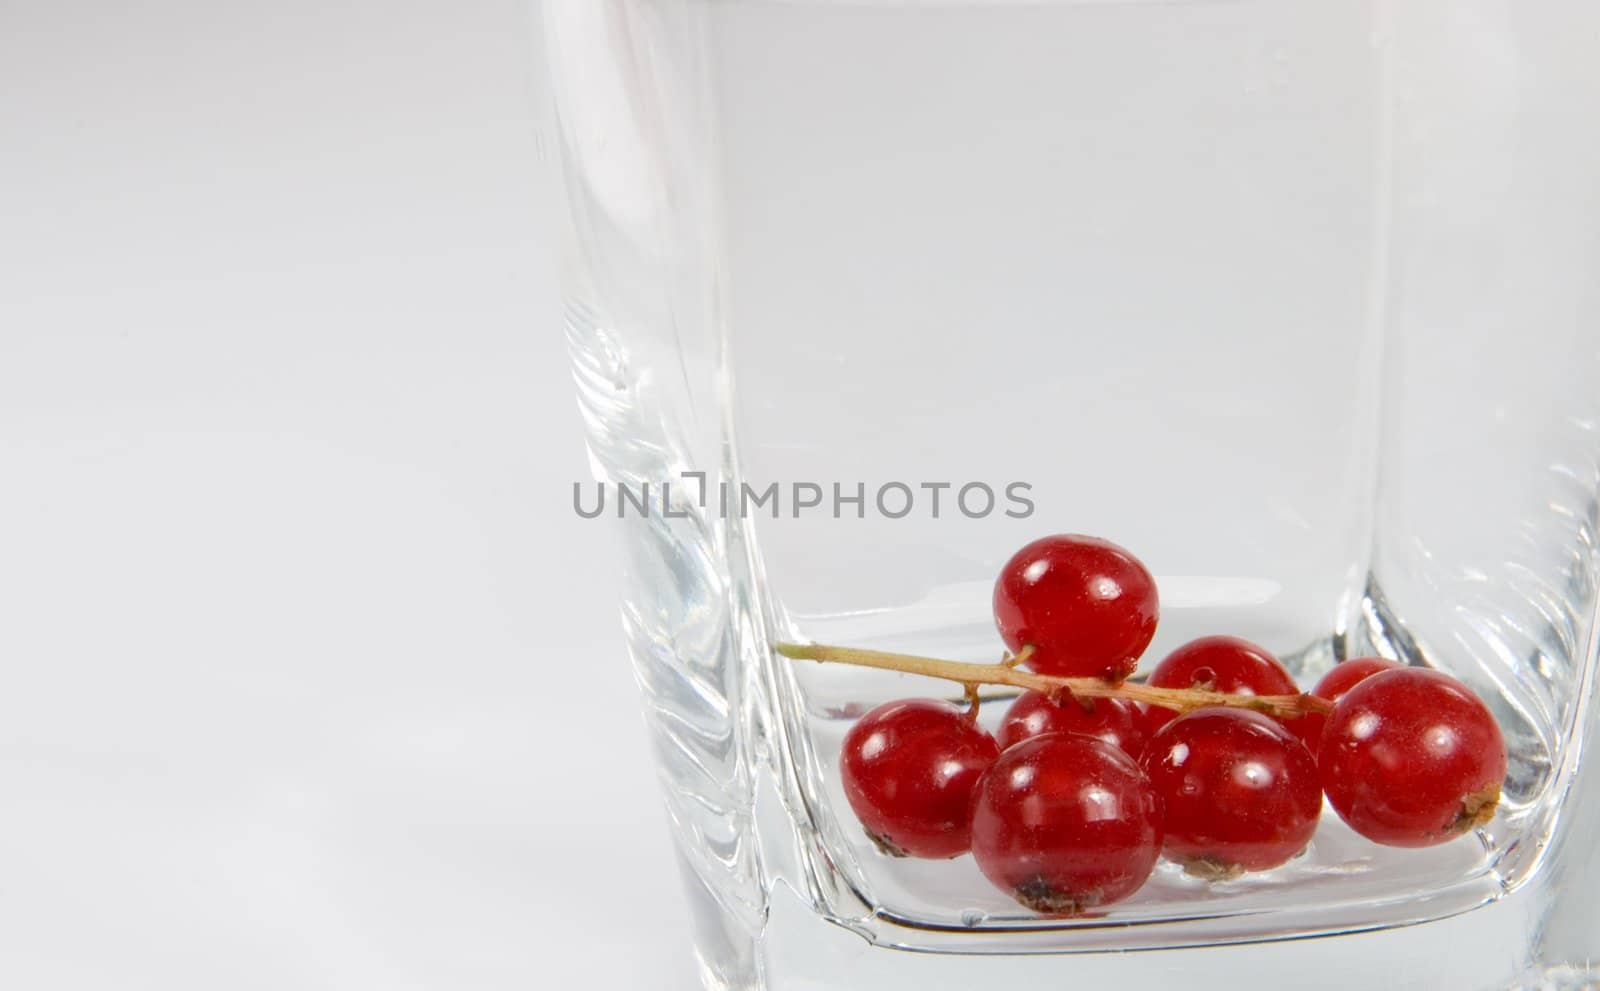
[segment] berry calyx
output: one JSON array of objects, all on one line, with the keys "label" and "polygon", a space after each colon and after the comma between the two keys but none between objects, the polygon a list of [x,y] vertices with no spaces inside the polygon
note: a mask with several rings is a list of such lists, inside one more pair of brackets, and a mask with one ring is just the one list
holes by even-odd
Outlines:
[{"label": "berry calyx", "polygon": [[935,700],[915,699],[885,703],[864,714],[846,734],[840,759],[840,769],[845,797],[870,837],[887,855],[950,859],[967,851],[970,843],[970,811],[974,785],[999,754],[998,743],[959,707]]},{"label": "berry calyx", "polygon": [[1304,850],[1315,832],[1323,800],[1316,764],[1299,739],[1279,722],[1252,711],[1234,708],[1208,708],[1188,713],[1169,722],[1148,742],[1140,763],[1161,799],[1165,813],[1165,853],[1192,874],[1215,880],[1277,867]]},{"label": "berry calyx", "polygon": [[[1181,689],[1202,689],[1236,695],[1273,696],[1297,694],[1298,689],[1291,675],[1269,651],[1245,639],[1231,636],[1207,636],[1189,642],[1176,649],[1156,665],[1146,683],[1154,687]],[[1151,707],[1146,710],[1145,730],[1153,734],[1175,716],[1174,712],[1158,707]]]},{"label": "berry calyx", "polygon": [[1130,757],[1101,739],[1072,733],[1052,733],[1028,739],[1003,752],[980,780],[973,799],[972,852],[985,877],[1029,908],[1046,915],[1073,916],[1132,895],[1146,881],[1158,858],[1162,837],[1160,804],[1152,785]]},{"label": "berry calyx", "polygon": [[[1336,702],[1358,683],[1378,673],[1403,667],[1398,662],[1376,657],[1359,657],[1345,660],[1332,668],[1318,681],[1311,694],[1329,702]],[[1326,714],[1314,712],[1299,718],[1285,721],[1285,725],[1299,737],[1313,756],[1317,755],[1327,718]]]},{"label": "berry calyx", "polygon": [[1355,685],[1338,701],[1323,730],[1319,759],[1324,790],[1339,816],[1358,833],[1377,842],[1394,846],[1419,847],[1442,843],[1492,819],[1508,765],[1502,733],[1488,709],[1472,691],[1448,675],[1425,669],[1407,667],[1375,674]]},{"label": "berry calyx", "polygon": [[1132,553],[1108,541],[1080,535],[1056,535],[1037,540],[1020,549],[1003,567],[994,587],[993,609],[1002,638],[1013,653],[1032,647],[1028,665],[1037,673],[1070,677],[1099,677],[1118,682],[1132,672],[1155,631],[1160,610],[1154,577]]},{"label": "berry calyx", "polygon": [[1145,735],[1139,723],[1140,715],[1135,704],[1116,698],[1084,699],[1065,697],[1056,700],[1049,694],[1029,690],[1011,703],[996,733],[999,745],[1004,750],[1030,738],[1053,732],[1074,732],[1099,738],[1136,758],[1143,748]]}]

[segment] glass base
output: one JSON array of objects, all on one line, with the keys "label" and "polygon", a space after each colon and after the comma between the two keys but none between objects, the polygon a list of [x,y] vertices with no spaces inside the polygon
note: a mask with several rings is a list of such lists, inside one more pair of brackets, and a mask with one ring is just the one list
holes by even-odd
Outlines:
[{"label": "glass base", "polygon": [[1453,991],[1563,991],[1600,987],[1600,967],[1580,962],[1551,963],[1529,959],[1536,935],[1537,898],[1516,894],[1450,918],[1421,925],[1342,934],[1321,938],[1129,953],[1100,952],[1069,954],[928,954],[875,945],[847,929],[812,913],[804,900],[782,886],[774,891],[766,933],[749,972],[719,975],[714,967],[705,967],[706,987],[774,991],[969,991],[973,988],[1082,986],[1130,989],[1182,988],[1186,991],[1235,991],[1249,986],[1447,988]]}]

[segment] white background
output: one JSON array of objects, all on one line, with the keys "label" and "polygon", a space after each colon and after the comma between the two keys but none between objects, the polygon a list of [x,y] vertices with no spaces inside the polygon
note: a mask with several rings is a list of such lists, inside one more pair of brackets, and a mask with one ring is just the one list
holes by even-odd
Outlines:
[{"label": "white background", "polygon": [[688,931],[616,618],[612,535],[570,512],[570,482],[587,474],[542,229],[530,21],[524,0],[116,0],[0,0],[0,788],[0,986],[21,989],[337,989],[690,988]]}]

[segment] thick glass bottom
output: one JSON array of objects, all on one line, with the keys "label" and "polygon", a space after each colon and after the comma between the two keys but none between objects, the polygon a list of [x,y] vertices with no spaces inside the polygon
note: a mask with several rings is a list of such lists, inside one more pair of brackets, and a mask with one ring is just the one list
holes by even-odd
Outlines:
[{"label": "thick glass bottom", "polygon": [[1547,963],[1533,956],[1540,898],[1536,892],[1518,893],[1443,920],[1420,925],[1352,932],[1330,937],[1237,945],[1178,948],[1158,952],[1057,955],[961,955],[917,953],[877,946],[809,912],[802,899],[781,888],[775,891],[762,965],[768,991],[867,991],[964,991],[976,987],[1098,987],[1128,989],[1182,988],[1186,991],[1231,991],[1259,987],[1305,988],[1372,987],[1448,989],[1452,991],[1500,991],[1506,989],[1553,991],[1596,987],[1600,971],[1580,962]]}]

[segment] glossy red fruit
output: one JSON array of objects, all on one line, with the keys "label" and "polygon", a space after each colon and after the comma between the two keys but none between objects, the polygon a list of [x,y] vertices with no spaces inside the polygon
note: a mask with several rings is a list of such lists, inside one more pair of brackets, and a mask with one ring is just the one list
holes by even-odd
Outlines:
[{"label": "glossy red fruit", "polygon": [[1156,627],[1160,607],[1154,578],[1139,560],[1123,548],[1098,538],[1076,535],[1056,535],[1034,541],[1017,552],[1002,569],[994,589],[993,604],[997,625],[1005,643],[1015,653],[1030,645],[1034,651],[1027,665],[1046,675],[1123,679],[1134,670]]},{"label": "glossy red fruit", "polygon": [[1071,733],[1053,733],[1031,738],[1003,752],[981,779],[973,799],[972,850],[978,866],[990,881],[1035,912],[1063,916],[1077,915],[1129,896],[1145,882],[1158,859],[1162,836],[1160,805],[1151,784],[1131,758],[1102,739]]},{"label": "glossy red fruit", "polygon": [[1145,739],[1136,705],[1125,700],[1111,698],[1089,699],[1064,698],[1058,703],[1043,693],[1027,691],[1011,703],[996,733],[999,744],[1003,750],[1030,738],[1053,732],[1074,732],[1099,738],[1120,749],[1129,756],[1137,758],[1143,747]]},{"label": "glossy red fruit", "polygon": [[1355,685],[1339,700],[1324,729],[1319,756],[1324,790],[1340,817],[1356,831],[1377,843],[1418,848],[1444,842],[1492,819],[1508,765],[1503,737],[1491,713],[1476,695],[1458,681],[1437,671],[1407,667],[1375,674]]},{"label": "glossy red fruit", "polygon": [[[1354,686],[1374,674],[1403,667],[1398,662],[1376,657],[1359,657],[1346,660],[1330,669],[1317,683],[1310,694],[1330,702],[1336,702]],[[1320,713],[1311,713],[1299,718],[1285,721],[1285,725],[1299,737],[1314,757],[1318,752],[1327,717]]]},{"label": "glossy red fruit", "polygon": [[1315,831],[1323,802],[1317,766],[1299,739],[1276,720],[1245,709],[1216,707],[1196,710],[1170,721],[1148,743],[1140,763],[1162,801],[1165,812],[1165,853],[1191,873],[1213,879],[1277,867],[1305,849]]},{"label": "glossy red fruit", "polygon": [[862,716],[847,733],[839,762],[845,796],[869,835],[884,852],[897,856],[951,858],[969,849],[971,795],[978,779],[1000,754],[994,738],[975,724],[962,708],[941,701],[914,699],[884,703]]},{"label": "glossy red fruit", "polygon": [[[1271,653],[1250,641],[1231,636],[1207,636],[1189,642],[1179,647],[1156,665],[1147,681],[1152,686],[1168,688],[1202,688],[1223,693],[1257,695],[1292,695],[1300,692],[1291,675]],[[1147,733],[1152,734],[1175,717],[1174,711],[1151,705],[1146,710],[1144,727]]]}]

